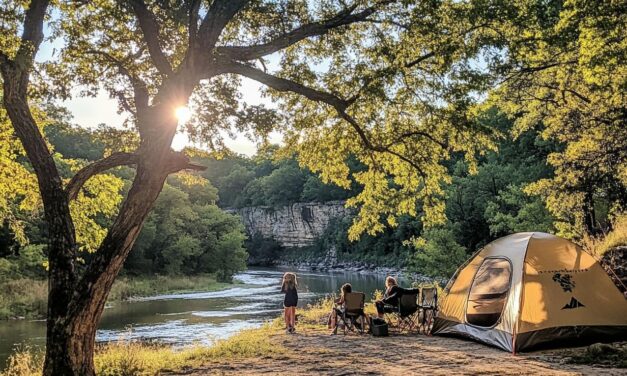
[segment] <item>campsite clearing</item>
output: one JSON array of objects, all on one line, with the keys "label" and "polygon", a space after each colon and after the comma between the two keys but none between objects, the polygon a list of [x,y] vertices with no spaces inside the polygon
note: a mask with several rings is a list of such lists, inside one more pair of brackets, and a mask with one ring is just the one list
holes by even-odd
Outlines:
[{"label": "campsite clearing", "polygon": [[355,334],[330,336],[324,328],[309,326],[299,328],[295,335],[287,335],[277,328],[270,336],[271,341],[288,350],[279,354],[256,358],[231,359],[211,362],[201,368],[184,370],[176,375],[300,375],[448,375],[627,375],[627,369],[604,368],[567,363],[569,350],[564,349],[520,354],[515,356],[507,352],[469,341],[451,338],[419,335],[402,335],[378,338],[367,335],[360,336]]}]

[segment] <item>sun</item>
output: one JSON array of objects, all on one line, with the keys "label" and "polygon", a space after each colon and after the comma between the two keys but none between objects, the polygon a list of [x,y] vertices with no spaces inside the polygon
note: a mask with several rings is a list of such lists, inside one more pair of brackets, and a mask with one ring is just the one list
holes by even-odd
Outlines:
[{"label": "sun", "polygon": [[184,106],[183,106],[176,108],[175,113],[176,118],[177,118],[179,123],[186,123],[191,117],[191,112],[188,107]]}]

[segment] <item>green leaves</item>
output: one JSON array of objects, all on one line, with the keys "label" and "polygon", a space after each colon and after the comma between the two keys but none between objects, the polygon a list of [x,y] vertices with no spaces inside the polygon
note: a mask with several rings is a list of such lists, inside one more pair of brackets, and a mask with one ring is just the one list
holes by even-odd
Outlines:
[{"label": "green leaves", "polygon": [[598,204],[607,207],[611,213],[624,210],[626,206],[627,181],[624,177],[624,167],[627,163],[627,128],[625,122],[627,71],[624,62],[627,58],[627,34],[623,26],[627,20],[624,6],[616,2],[595,3],[573,0],[546,4],[529,1],[511,4],[512,13],[495,24],[500,33],[506,54],[502,54],[500,69],[505,71],[503,84],[493,90],[490,100],[509,114],[516,122],[515,135],[537,126],[541,126],[543,139],[559,142],[564,147],[550,155],[547,160],[555,169],[555,177],[530,185],[526,192],[542,195],[548,208],[559,220],[558,228],[561,235],[580,238],[583,232],[595,233],[603,225],[604,219],[595,220],[594,206]]},{"label": "green leaves", "polygon": [[[127,272],[134,274],[165,273],[170,274],[189,274],[217,273],[217,277],[222,281],[229,281],[233,274],[245,268],[248,255],[243,247],[245,237],[240,220],[237,216],[225,213],[211,202],[192,193],[188,194],[189,186],[180,186],[184,190],[166,185],[157,201],[154,211],[150,214],[126,265]],[[205,188],[211,191],[210,183],[206,182]],[[195,202],[189,200],[196,195]]]},{"label": "green leaves", "polygon": [[419,273],[434,278],[448,278],[453,275],[459,266],[467,259],[466,248],[458,244],[455,240],[454,234],[450,226],[428,228],[422,235],[423,241],[415,243],[416,251],[410,261],[410,268]]}]

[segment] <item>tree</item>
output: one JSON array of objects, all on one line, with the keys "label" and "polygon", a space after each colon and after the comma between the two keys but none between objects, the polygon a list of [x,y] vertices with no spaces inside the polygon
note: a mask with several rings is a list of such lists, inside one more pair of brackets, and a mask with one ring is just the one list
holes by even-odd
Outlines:
[{"label": "tree", "polygon": [[466,249],[455,241],[454,232],[450,225],[430,228],[423,233],[422,238],[415,241],[415,245],[416,251],[410,261],[410,269],[422,274],[432,277],[439,278],[450,278],[461,264],[467,259]]},{"label": "tree", "polygon": [[497,53],[487,58],[494,73],[497,86],[489,99],[516,120],[515,135],[540,125],[543,138],[562,144],[563,148],[552,153],[547,160],[555,169],[555,175],[531,184],[525,191],[543,196],[548,208],[557,220],[557,228],[562,235],[572,238],[580,238],[585,234],[595,234],[608,226],[597,208],[605,206],[601,213],[618,212],[627,206],[627,100],[624,94],[627,74],[627,32],[624,26],[627,20],[626,5],[621,2],[593,2],[583,0],[541,1],[503,2],[497,6],[489,2],[477,2],[475,9],[478,18],[484,19],[492,30],[485,34],[492,44],[500,46]]},{"label": "tree", "polygon": [[[31,0],[23,12],[23,2],[4,4],[0,62],[3,84],[3,104],[35,173],[48,225],[49,301],[44,375],[94,375],[93,354],[96,328],[110,290],[169,174],[185,169],[200,169],[184,154],[170,149],[177,126],[174,109],[186,105],[193,94],[223,86],[224,102],[232,96],[230,89],[242,76],[262,83],[279,103],[282,114],[291,117],[287,141],[312,171],[320,173],[324,182],[331,181],[347,189],[350,183],[346,161],[351,154],[367,167],[354,178],[366,188],[348,204],[361,206],[350,234],[354,238],[364,231],[374,233],[383,230],[382,218],[394,226],[396,215],[417,215],[416,204],[422,203],[426,222],[443,222],[443,185],[449,178],[442,164],[452,151],[464,153],[471,165],[475,151],[493,147],[489,132],[471,120],[472,90],[479,90],[486,84],[476,74],[461,87],[446,78],[456,75],[457,60],[474,54],[480,46],[472,43],[473,20],[442,25],[455,3],[409,3],[402,1],[380,0],[344,2],[214,0],[210,2],[195,0],[168,3],[145,0],[77,2],[62,3],[59,25],[65,41],[59,65],[48,64],[51,80],[38,82],[45,92],[67,97],[70,84],[82,84],[93,92],[101,85],[119,101],[120,109],[131,115],[129,123],[139,135],[139,146],[131,152],[119,152],[81,168],[65,186],[54,160],[32,114],[29,95],[34,59],[43,38],[43,25],[49,6],[49,0]],[[135,165],[135,177],[116,217],[86,268],[78,268],[77,241],[70,204],[91,177],[121,165]],[[240,107],[223,115],[260,125],[256,118],[275,118],[265,109]],[[279,54],[279,68],[273,73],[263,68],[266,56]],[[209,127],[227,124],[216,120],[213,124],[198,123],[208,130],[197,134],[213,137]],[[317,72],[313,64],[328,66],[329,70]],[[269,131],[261,125],[257,133]]]},{"label": "tree", "polygon": [[235,206],[238,196],[244,189],[254,178],[254,173],[245,167],[237,164],[230,172],[229,174],[219,179],[217,184],[220,192],[220,206],[227,207]]}]

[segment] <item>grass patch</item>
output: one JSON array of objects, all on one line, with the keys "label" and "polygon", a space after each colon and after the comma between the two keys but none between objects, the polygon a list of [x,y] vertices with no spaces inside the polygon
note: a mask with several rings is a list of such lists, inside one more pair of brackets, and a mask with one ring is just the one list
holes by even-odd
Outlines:
[{"label": "grass patch", "polygon": [[145,297],[159,294],[180,293],[203,291],[216,291],[228,288],[233,286],[233,284],[218,282],[214,275],[201,275],[199,276],[161,276],[139,277],[135,278],[123,277],[117,279],[113,286],[109,296],[109,301],[119,301],[137,297]]},{"label": "grass patch", "polygon": [[[155,344],[121,341],[104,345],[98,347],[94,359],[97,374],[105,376],[130,376],[153,375],[168,371],[177,371],[201,366],[212,361],[240,358],[251,358],[282,354],[287,350],[283,347],[271,342],[271,336],[280,332],[280,325],[276,321],[266,324],[260,328],[244,330],[227,339],[218,341],[212,347],[203,347],[199,346],[180,350],[175,350],[168,346]],[[9,360],[7,368],[0,376],[29,376],[40,375],[43,364],[43,358],[40,352],[30,349],[24,349],[13,354]]]},{"label": "grass patch", "polygon": [[581,364],[597,365],[605,367],[623,368],[627,368],[627,343],[617,344],[606,344],[598,343],[589,346],[582,352],[571,352],[569,361],[570,363]]},{"label": "grass patch", "polygon": [[603,256],[608,251],[615,247],[627,245],[627,213],[623,213],[616,217],[613,223],[613,230],[604,236],[597,238],[588,238],[584,239],[584,245],[586,249],[598,257]]},{"label": "grass patch", "polygon": [[7,281],[0,283],[0,319],[4,320],[12,318],[37,318],[46,316],[47,302],[47,292],[48,290],[47,281],[43,280],[23,279],[16,279]]}]

